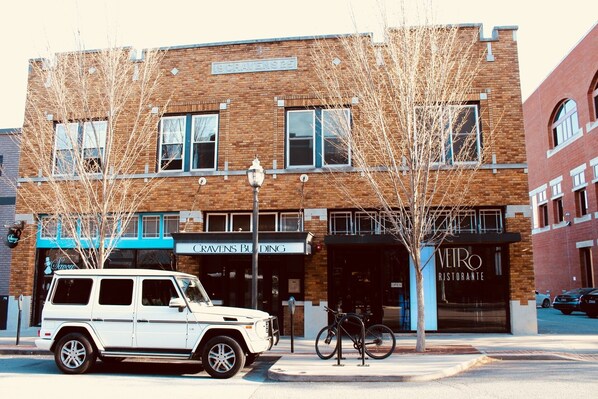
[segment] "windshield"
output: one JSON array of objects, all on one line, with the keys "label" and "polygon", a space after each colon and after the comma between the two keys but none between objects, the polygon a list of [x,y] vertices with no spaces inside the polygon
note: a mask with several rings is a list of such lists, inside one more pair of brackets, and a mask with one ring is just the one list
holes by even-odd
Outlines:
[{"label": "windshield", "polygon": [[177,278],[177,281],[182,291],[186,298],[189,303],[204,303],[209,304],[210,300],[207,294],[198,279],[194,278]]}]

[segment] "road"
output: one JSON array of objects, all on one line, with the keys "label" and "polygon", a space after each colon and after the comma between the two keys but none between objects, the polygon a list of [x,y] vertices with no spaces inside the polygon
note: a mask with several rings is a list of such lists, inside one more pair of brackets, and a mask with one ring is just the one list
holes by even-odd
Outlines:
[{"label": "road", "polygon": [[366,397],[371,399],[403,397],[413,399],[423,398],[464,399],[497,398],[542,398],[587,397],[588,393],[598,392],[598,362],[566,361],[495,361],[456,376],[429,382],[414,383],[284,383],[267,381],[266,370],[277,358],[268,356],[255,362],[255,366],[226,381],[212,379],[196,365],[187,363],[167,364],[152,364],[140,362],[128,362],[115,366],[98,363],[94,373],[83,375],[64,375],[57,370],[51,357],[5,357],[0,357],[0,390],[3,398],[36,399],[55,399],[67,397],[77,397],[110,399],[131,398],[150,399],[204,397],[251,399],[298,399],[313,398],[340,399]]},{"label": "road", "polygon": [[564,315],[558,310],[551,308],[537,308],[538,324],[538,332],[541,334],[598,334],[598,318],[594,319],[587,317],[585,313],[575,312],[569,315]]}]

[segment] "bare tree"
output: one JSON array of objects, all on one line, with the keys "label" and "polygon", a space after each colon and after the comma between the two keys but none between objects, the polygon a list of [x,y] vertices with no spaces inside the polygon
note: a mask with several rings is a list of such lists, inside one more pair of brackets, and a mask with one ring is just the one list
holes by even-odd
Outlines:
[{"label": "bare tree", "polygon": [[[425,351],[424,297],[423,270],[432,260],[421,257],[423,247],[437,248],[459,225],[461,211],[471,205],[469,187],[484,156],[479,135],[480,119],[478,108],[467,103],[476,94],[475,85],[484,51],[477,45],[479,32],[475,28],[464,29],[454,26],[441,26],[424,22],[420,25],[385,28],[385,41],[375,44],[371,36],[357,34],[341,37],[336,41],[324,40],[320,42],[315,53],[320,99],[325,107],[336,109],[351,104],[352,120],[340,111],[335,123],[328,122],[330,142],[339,152],[350,154],[352,167],[361,173],[343,177],[338,173],[334,173],[336,185],[350,198],[354,198],[355,206],[365,211],[377,209],[384,232],[392,235],[405,247],[414,265],[417,297],[417,352]],[[370,189],[370,201],[356,200],[351,191],[358,179]],[[490,144],[490,134],[484,137],[485,144]]]},{"label": "bare tree", "polygon": [[[21,150],[20,185],[18,191],[20,209],[44,216],[41,220],[42,232],[53,231],[49,236],[56,236],[56,226],[61,225],[61,237],[67,240],[86,268],[102,268],[121,236],[125,232],[136,213],[161,182],[154,174],[158,122],[167,100],[159,94],[161,76],[160,63],[163,53],[156,51],[145,51],[141,59],[131,59],[131,49],[114,47],[103,50],[56,54],[52,59],[31,60],[24,126],[19,138]],[[67,258],[72,252],[61,247]]]}]

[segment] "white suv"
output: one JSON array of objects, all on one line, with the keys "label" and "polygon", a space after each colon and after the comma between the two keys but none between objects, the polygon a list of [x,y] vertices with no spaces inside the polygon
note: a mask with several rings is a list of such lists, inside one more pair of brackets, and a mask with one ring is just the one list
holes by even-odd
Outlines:
[{"label": "white suv", "polygon": [[35,341],[38,348],[53,351],[57,366],[65,373],[84,373],[91,369],[98,357],[104,361],[119,361],[127,357],[149,358],[190,359],[201,360],[206,371],[214,378],[230,378],[246,365],[250,364],[263,352],[277,344],[279,337],[277,319],[261,311],[238,308],[214,306],[197,278],[191,275],[177,272],[131,269],[57,271],[54,276],[43,311],[40,338]]}]

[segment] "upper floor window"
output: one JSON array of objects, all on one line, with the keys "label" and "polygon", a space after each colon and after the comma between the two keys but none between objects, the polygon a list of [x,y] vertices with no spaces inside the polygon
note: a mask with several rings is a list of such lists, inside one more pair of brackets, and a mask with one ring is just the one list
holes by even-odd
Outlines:
[{"label": "upper floor window", "polygon": [[347,142],[347,136],[350,132],[350,110],[346,108],[330,109],[317,109],[287,110],[286,129],[286,167],[318,167],[350,164],[350,152]]},{"label": "upper floor window", "polygon": [[[73,175],[78,169],[92,173],[96,173],[100,171],[103,164],[105,143],[106,143],[107,125],[107,121],[90,121],[82,123],[76,122],[64,124],[56,124],[55,131],[55,140],[53,173],[56,175]],[[77,162],[81,163],[77,169]]]},{"label": "upper floor window", "polygon": [[556,113],[552,124],[553,142],[555,147],[560,145],[569,140],[578,132],[579,128],[577,109],[575,101],[569,99],[561,104]]},{"label": "upper floor window", "polygon": [[598,77],[592,93],[592,101],[594,108],[594,116],[595,120],[598,120]]},{"label": "upper floor window", "polygon": [[166,116],[161,119],[160,127],[159,170],[183,171],[204,169],[216,169],[217,161],[217,144],[219,120],[218,114],[208,114],[194,115],[189,114],[177,116]]},{"label": "upper floor window", "polygon": [[0,155],[0,176],[2,176],[3,162],[3,155]]},{"label": "upper floor window", "polygon": [[[249,213],[209,213],[207,217],[206,231],[211,232],[248,232],[252,231],[253,214]],[[284,212],[280,213],[270,212],[259,213],[258,226],[259,231],[302,231],[303,227],[303,223],[302,214],[297,212]]]},{"label": "upper floor window", "polygon": [[426,107],[419,107],[415,108],[416,124],[416,135],[423,135],[419,140],[427,141],[427,135],[435,136],[430,138],[432,144],[429,149],[431,163],[449,163],[474,163],[479,161],[481,148],[480,126],[478,106],[474,104],[460,105]]}]

